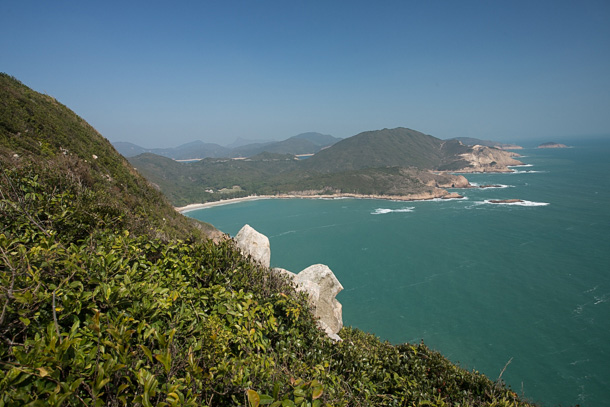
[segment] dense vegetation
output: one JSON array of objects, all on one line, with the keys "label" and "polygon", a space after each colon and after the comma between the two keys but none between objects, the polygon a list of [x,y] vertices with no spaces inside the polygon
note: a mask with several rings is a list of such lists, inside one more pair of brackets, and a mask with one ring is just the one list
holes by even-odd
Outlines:
[{"label": "dense vegetation", "polygon": [[280,276],[243,258],[229,239],[215,243],[203,237],[194,223],[171,214],[173,209],[124,162],[93,129],[52,98],[33,92],[8,75],[0,75],[2,98],[0,114],[0,406],[138,406],[261,405],[286,406],[355,405],[448,406],[527,406],[510,389],[479,374],[461,369],[422,344],[391,345],[356,329],[345,328],[340,332],[343,342],[333,343],[318,328],[305,300]]},{"label": "dense vegetation", "polygon": [[458,156],[471,150],[457,141],[444,141],[411,129],[403,128],[395,128],[364,132],[339,142],[331,148],[322,151],[310,159],[304,162],[305,166],[319,171],[328,172],[392,166],[433,170],[455,170],[469,165]]},{"label": "dense vegetation", "polygon": [[[320,172],[304,168],[301,161],[295,160],[293,156],[268,153],[263,153],[246,160],[208,159],[191,163],[180,163],[170,159],[150,154],[144,154],[130,159],[131,163],[166,194],[172,203],[177,206],[253,195],[300,194],[328,194],[345,193],[365,195],[402,195],[428,193],[434,192],[434,185],[451,185],[452,176],[447,174],[435,174],[413,168],[387,167],[330,172]],[[240,187],[230,192],[218,192],[238,185]]]}]

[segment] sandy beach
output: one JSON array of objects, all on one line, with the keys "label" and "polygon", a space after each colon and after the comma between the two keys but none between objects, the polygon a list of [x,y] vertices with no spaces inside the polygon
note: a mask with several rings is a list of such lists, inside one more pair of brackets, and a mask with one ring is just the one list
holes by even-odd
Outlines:
[{"label": "sandy beach", "polygon": [[447,193],[443,190],[439,190],[444,192],[432,193],[425,193],[401,196],[397,195],[374,195],[346,194],[310,195],[302,194],[258,195],[216,201],[204,203],[191,204],[181,207],[174,207],[177,211],[183,213],[195,210],[207,208],[216,206],[232,204],[241,202],[265,199],[342,199],[346,198],[361,199],[373,199],[399,201],[404,201],[427,200],[440,198],[443,199],[459,199],[463,197],[456,193]]}]

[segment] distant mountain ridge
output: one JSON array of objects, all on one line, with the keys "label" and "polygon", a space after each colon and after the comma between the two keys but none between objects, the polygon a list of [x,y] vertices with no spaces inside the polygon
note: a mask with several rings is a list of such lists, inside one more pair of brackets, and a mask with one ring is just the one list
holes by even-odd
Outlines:
[{"label": "distant mountain ridge", "polygon": [[209,158],[221,158],[250,157],[265,152],[296,155],[303,154],[314,154],[322,149],[332,145],[341,139],[332,136],[314,132],[309,132],[294,136],[282,141],[260,142],[244,144],[244,140],[238,140],[234,143],[234,147],[225,147],[215,143],[206,143],[199,140],[191,142],[172,148],[145,148],[129,142],[112,142],[113,146],[125,157],[133,157],[145,153],[150,153],[177,160],[185,160]]}]

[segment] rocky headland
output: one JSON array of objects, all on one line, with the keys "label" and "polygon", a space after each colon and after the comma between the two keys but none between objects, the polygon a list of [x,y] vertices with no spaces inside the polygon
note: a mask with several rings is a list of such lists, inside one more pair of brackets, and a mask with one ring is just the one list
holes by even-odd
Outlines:
[{"label": "rocky headland", "polygon": [[524,164],[520,161],[516,160],[515,157],[520,157],[520,155],[516,153],[480,145],[473,146],[471,151],[460,155],[462,159],[468,163],[468,165],[454,172],[465,173],[492,172],[502,173],[500,172],[513,172],[508,166],[518,166]]}]

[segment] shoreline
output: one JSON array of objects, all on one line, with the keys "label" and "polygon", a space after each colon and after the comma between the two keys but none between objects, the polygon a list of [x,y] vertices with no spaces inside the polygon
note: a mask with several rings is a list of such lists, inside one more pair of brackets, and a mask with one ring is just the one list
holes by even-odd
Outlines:
[{"label": "shoreline", "polygon": [[387,200],[394,201],[420,201],[438,199],[461,199],[464,197],[456,193],[438,194],[430,193],[426,193],[410,195],[368,195],[358,194],[343,193],[339,194],[311,195],[290,194],[268,195],[251,195],[246,197],[234,198],[210,202],[190,204],[182,207],[174,207],[175,210],[181,213],[218,206],[250,201],[266,199],[344,199],[348,198],[357,199]]}]

